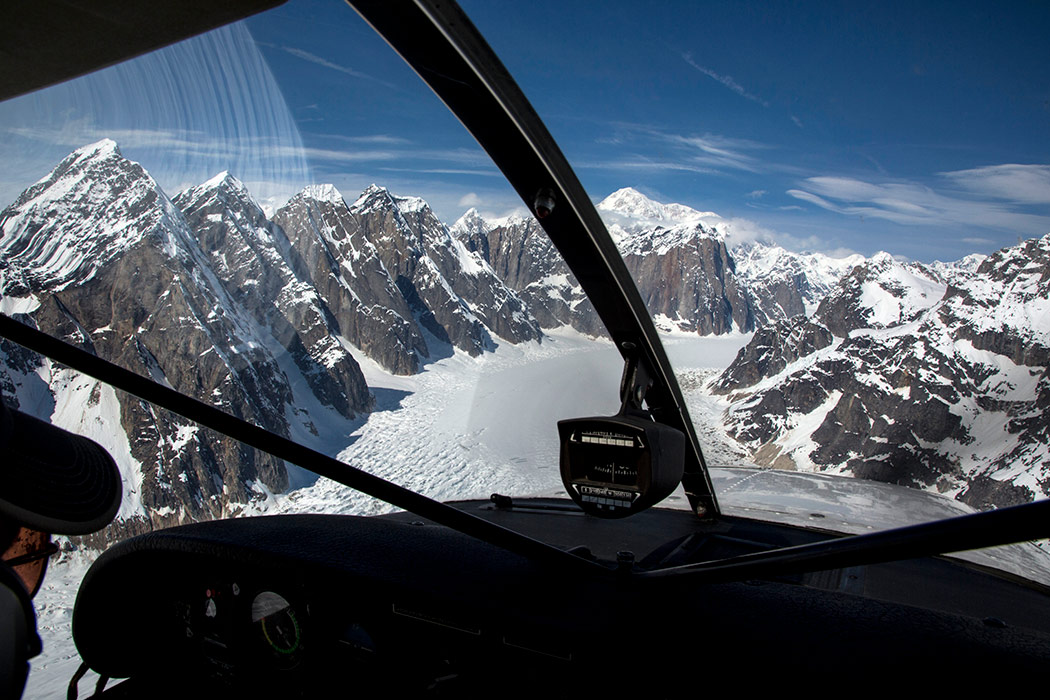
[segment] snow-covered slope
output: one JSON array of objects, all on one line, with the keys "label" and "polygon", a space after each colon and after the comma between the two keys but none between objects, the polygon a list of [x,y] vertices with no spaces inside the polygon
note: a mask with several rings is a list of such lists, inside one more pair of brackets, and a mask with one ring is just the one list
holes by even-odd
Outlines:
[{"label": "snow-covered slope", "polygon": [[[310,356],[298,331],[277,332],[278,299],[269,297],[285,288],[255,276],[282,257],[265,240],[272,235],[237,182],[222,177],[188,193],[184,203],[202,226],[200,233],[139,166],[123,158],[112,142],[104,141],[75,152],[3,212],[1,297],[7,310],[21,311],[21,320],[127,368],[146,375],[282,435],[306,433],[315,422],[336,416],[345,421],[369,409],[372,400],[355,361],[347,355],[340,363],[323,366]],[[289,480],[283,462],[204,431],[187,420],[109,391],[45,360],[8,347],[0,371],[5,399],[43,418],[77,430],[96,405],[109,436],[103,443],[115,450],[129,486],[122,520],[108,532],[110,537],[167,524],[231,514],[268,492],[284,490]],[[229,285],[251,281],[252,293],[232,292]]]},{"label": "snow-covered slope", "polygon": [[713,386],[734,401],[725,414],[728,428],[761,465],[848,474],[937,490],[979,507],[1007,505],[1050,493],[1050,364],[1050,236],[997,252],[971,273],[953,275],[951,284],[929,267],[901,263],[882,253],[854,269],[822,302],[812,321],[783,321],[757,335]]},{"label": "snow-covered slope", "polygon": [[697,223],[703,220],[717,220],[721,218],[712,212],[702,212],[681,204],[673,203],[664,204],[649,198],[633,188],[627,187],[612,193],[596,205],[598,210],[614,235],[641,231],[658,227],[669,228],[677,226]]},{"label": "snow-covered slope", "polygon": [[[603,333],[593,309],[535,218],[486,219],[472,209],[450,228],[439,221],[425,201],[372,186],[350,202],[332,185],[309,186],[269,219],[240,181],[225,172],[170,199],[138,165],[123,158],[110,140],[77,151],[0,214],[0,310],[275,431],[335,451],[380,463],[397,438],[398,392],[466,388],[450,376],[498,348],[540,348],[541,330],[571,326],[591,336]],[[730,248],[734,223],[682,205],[661,204],[625,188],[599,204],[659,327],[672,331],[753,339],[713,385],[734,445],[718,450],[768,465],[852,474],[934,488],[977,505],[1010,503],[1046,493],[1050,412],[1049,240],[1042,238],[992,256],[926,266],[900,263],[888,255],[834,259],[757,242]],[[118,456],[128,496],[116,531],[120,533],[257,508],[291,483],[285,465],[128,398],[13,346],[0,342],[0,392],[25,410],[98,438]],[[359,364],[390,385],[378,388],[385,415],[367,421],[374,445],[354,441],[373,400]],[[408,480],[441,496],[461,495],[466,483],[419,471]],[[427,433],[442,421],[421,396],[405,401],[426,418],[408,430]],[[432,444],[433,463],[450,457],[445,445]]]},{"label": "snow-covered slope", "polygon": [[114,141],[105,139],[75,151],[62,161],[51,173],[21,194],[0,216],[0,256],[5,262],[3,282],[5,288],[20,284],[57,291],[87,282],[101,269],[150,236],[170,255],[184,254],[191,241],[178,211],[152,178],[138,164],[124,159]]},{"label": "snow-covered slope", "polygon": [[841,258],[833,258],[820,253],[793,253],[773,243],[747,242],[731,248],[737,274],[747,285],[760,312],[759,326],[802,313],[811,315],[825,296],[833,289],[840,279],[865,260],[861,255],[853,255]]}]

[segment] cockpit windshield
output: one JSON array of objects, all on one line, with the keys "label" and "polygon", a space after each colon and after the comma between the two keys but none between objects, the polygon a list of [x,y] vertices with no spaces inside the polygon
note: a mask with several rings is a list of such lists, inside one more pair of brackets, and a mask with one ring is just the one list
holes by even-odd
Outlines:
[{"label": "cockpit windshield", "polygon": [[[621,254],[668,354],[722,510],[747,517],[855,534],[1043,499],[1050,493],[1050,418],[1050,145],[1045,138],[1048,12],[1042,7],[986,8],[968,15],[946,7],[792,8],[743,3],[497,5],[461,2],[562,147]],[[625,357],[554,244],[498,166],[411,68],[344,2],[291,1],[272,10],[79,78],[0,102],[0,312],[271,432],[439,501],[563,495],[558,420],[618,413]],[[69,674],[68,610],[86,565],[106,544],[153,529],[217,518],[301,512],[379,514],[393,507],[166,411],[0,339],[0,391],[8,405],[99,441],[114,456],[123,476],[125,499],[114,525],[96,538],[65,539],[37,615],[57,630],[30,680],[41,696],[62,694]],[[1022,577],[1050,581],[1044,543],[981,560]],[[661,506],[688,510],[693,504],[680,486]]]}]

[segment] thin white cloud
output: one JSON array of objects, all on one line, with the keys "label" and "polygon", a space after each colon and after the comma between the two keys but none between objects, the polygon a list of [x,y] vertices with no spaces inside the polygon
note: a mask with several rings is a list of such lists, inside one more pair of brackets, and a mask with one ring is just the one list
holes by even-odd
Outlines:
[{"label": "thin white cloud", "polygon": [[474,192],[470,192],[459,199],[458,204],[461,207],[475,207],[480,205],[482,201],[480,197]]},{"label": "thin white cloud", "polygon": [[499,171],[493,170],[442,168],[413,168],[391,167],[381,167],[377,170],[388,172],[401,172],[423,174],[450,175],[472,175],[490,177],[503,177]]},{"label": "thin white cloud", "polygon": [[755,199],[760,198],[767,194],[767,190],[760,189],[754,190],[748,193],[746,197]]},{"label": "thin white cloud", "polygon": [[721,171],[715,168],[693,165],[685,161],[652,159],[639,156],[635,159],[631,160],[605,161],[584,161],[574,164],[575,168],[582,169],[615,170],[620,169],[626,170],[661,171],[670,171],[689,172],[703,174],[717,174]]},{"label": "thin white cloud", "polygon": [[790,189],[785,192],[790,196],[811,203],[828,210],[844,213],[835,205],[820,197],[811,193],[805,191],[794,189]]},{"label": "thin white cloud", "polygon": [[744,98],[762,105],[768,107],[769,103],[757,96],[749,92],[731,77],[726,75],[722,75],[706,67],[702,66],[695,62],[690,53],[681,53],[682,59],[696,70],[713,79],[734,92]]},{"label": "thin white cloud", "polygon": [[1050,165],[1030,164],[1000,164],[958,171],[940,173],[960,186],[982,196],[1022,203],[1041,204],[1050,204]]},{"label": "thin white cloud", "polygon": [[133,148],[144,146],[179,150],[183,149],[195,151],[200,150],[204,135],[198,132],[164,129],[100,129],[86,119],[69,121],[60,130],[49,127],[9,127],[2,129],[4,133],[47,144],[72,148],[79,148],[107,137],[117,142],[119,146]]},{"label": "thin white cloud", "polygon": [[794,168],[766,161],[759,157],[760,152],[770,150],[772,146],[756,141],[710,133],[697,134],[669,132],[648,124],[624,122],[612,122],[607,125],[615,130],[614,136],[620,156],[614,160],[597,159],[589,161],[575,161],[574,166],[578,168],[640,170],[719,174],[728,170],[757,173],[777,171],[794,173]]},{"label": "thin white cloud", "polygon": [[998,202],[946,195],[921,184],[910,182],[873,183],[846,177],[826,177],[809,177],[801,183],[801,187],[788,190],[787,194],[797,199],[843,215],[884,219],[905,225],[940,226],[961,226],[1013,231],[1019,234],[1040,235],[1050,232],[1050,217],[1015,211],[1014,202]]},{"label": "thin white cloud", "polygon": [[326,149],[310,147],[302,150],[309,160],[317,161],[340,162],[346,163],[355,162],[386,161],[395,160],[403,156],[397,150],[356,150]]},{"label": "thin white cloud", "polygon": [[384,134],[379,134],[352,136],[340,134],[316,134],[316,138],[332,139],[349,143],[358,144],[383,145],[390,146],[406,146],[412,143],[410,140],[399,136]]},{"label": "thin white cloud", "polygon": [[305,60],[330,69],[335,70],[354,77],[373,81],[391,88],[396,88],[393,84],[387,82],[379,79],[371,75],[346,66],[340,65],[324,58],[295,47],[283,46],[279,46],[280,50],[298,58]]},{"label": "thin white cloud", "polygon": [[688,136],[670,135],[665,137],[695,151],[690,156],[691,162],[719,167],[724,167],[754,172],[759,169],[759,163],[757,159],[744,151],[764,148],[761,144],[744,139],[738,139],[711,134],[705,134],[701,136]]},{"label": "thin white cloud", "polygon": [[[311,162],[326,163],[387,162],[415,163],[421,161],[428,161],[469,166],[464,168],[434,168],[424,169],[413,167],[403,167],[407,170],[422,172],[472,174],[493,174],[497,172],[487,156],[482,150],[454,149],[381,148],[361,150],[334,148],[304,147],[301,151]],[[383,145],[383,142],[377,141],[375,145]]]},{"label": "thin white cloud", "polygon": [[795,125],[800,128],[804,128],[803,125],[802,121],[796,116],[791,114],[790,118]]}]

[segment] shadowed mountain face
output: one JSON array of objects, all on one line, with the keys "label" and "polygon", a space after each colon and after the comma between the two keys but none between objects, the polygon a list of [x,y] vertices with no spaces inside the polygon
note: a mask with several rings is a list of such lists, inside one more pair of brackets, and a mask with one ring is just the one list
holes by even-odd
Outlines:
[{"label": "shadowed mountain face", "polygon": [[[74,153],[2,213],[0,289],[7,311],[21,312],[20,320],[283,436],[313,427],[306,405],[349,419],[370,409],[372,400],[358,366],[325,325],[329,314],[315,292],[296,275],[291,250],[280,231],[268,223],[238,182],[225,176],[182,194],[174,204],[140,166],[123,158],[113,141],[104,141]],[[122,513],[125,529],[133,530],[230,514],[266,493],[288,487],[284,463],[129,397],[121,395],[6,345],[5,398],[29,411],[66,403],[74,392],[87,392],[85,410],[97,409],[99,421],[112,435],[110,450],[125,446],[120,460],[135,506]]]},{"label": "shadowed mountain face", "polygon": [[[433,352],[425,339],[475,355],[493,348],[497,338],[518,342],[540,338],[539,328],[520,299],[502,283],[486,263],[455,240],[421,200],[394,197],[381,188],[369,188],[352,207],[330,186],[308,187],[269,220],[241,183],[227,172],[170,199],[140,166],[124,158],[114,142],[105,140],[74,152],[0,214],[0,302],[5,313],[276,433],[328,444],[348,439],[353,417],[371,410],[374,401],[350,348],[355,347],[391,373],[415,373]],[[95,435],[119,458],[128,498],[113,531],[123,535],[175,523],[229,515],[289,485],[285,464],[48,362],[9,343],[0,344],[0,383],[5,399],[22,409]],[[319,425],[336,426],[337,435],[319,434]]]},{"label": "shadowed mountain face", "polygon": [[418,371],[428,352],[425,342],[411,310],[380,258],[377,249],[365,236],[340,194],[333,188],[309,188],[294,197],[274,215],[274,223],[286,233],[308,279],[327,304],[341,334],[390,371],[399,374],[410,374]]}]

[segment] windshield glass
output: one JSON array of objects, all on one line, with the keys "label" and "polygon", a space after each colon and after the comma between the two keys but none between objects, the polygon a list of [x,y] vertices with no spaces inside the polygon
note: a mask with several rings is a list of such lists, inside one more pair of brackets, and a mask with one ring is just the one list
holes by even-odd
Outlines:
[{"label": "windshield glass", "polygon": [[[709,462],[860,477],[941,494],[978,509],[1011,505],[1047,496],[1046,393],[1050,170],[1045,137],[1047,76],[1037,68],[1046,57],[1047,8],[1026,7],[1004,12],[990,5],[855,8],[828,3],[802,8],[753,3],[679,3],[644,9],[644,18],[624,8],[572,6],[537,33],[516,30],[541,10],[465,6],[532,99],[609,223],[675,364]],[[571,76],[557,76],[556,66],[572,66]]]},{"label": "windshield glass", "polygon": [[[1031,68],[1045,62],[1046,12],[942,17],[937,10],[870,10],[862,18],[832,7],[797,12],[695,3],[657,9],[524,6],[465,5],[559,142],[610,229],[668,350],[725,512],[858,533],[1045,497],[1047,492],[1048,270],[1050,218],[1050,154],[1042,134],[1048,86]],[[419,78],[344,3],[292,2],[265,14],[76,80],[1,103],[0,311],[273,431],[438,500],[560,494],[557,420],[617,412],[622,360],[557,251],[488,157]],[[108,542],[151,529],[218,517],[281,512],[379,513],[390,506],[229,440],[0,340],[0,390],[11,405],[101,442],[114,455],[124,478],[125,500],[114,527],[94,538],[64,542],[67,567],[54,566],[42,594],[41,627],[54,630],[31,684],[58,697],[75,667],[67,620],[83,564]],[[1008,570],[1028,575],[1039,566],[1031,552]],[[681,489],[662,505],[688,507]]]}]

